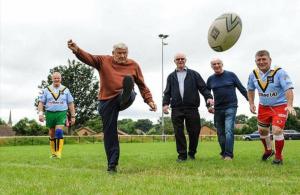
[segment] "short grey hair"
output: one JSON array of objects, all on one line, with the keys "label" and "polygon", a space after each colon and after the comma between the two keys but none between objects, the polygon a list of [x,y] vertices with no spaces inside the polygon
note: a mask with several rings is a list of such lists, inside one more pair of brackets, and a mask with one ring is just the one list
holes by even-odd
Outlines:
[{"label": "short grey hair", "polygon": [[57,71],[56,71],[52,73],[52,77],[56,75],[59,75],[61,78],[61,73]]},{"label": "short grey hair", "polygon": [[186,60],[186,55],[183,53],[177,53],[174,55],[174,59],[175,61],[177,57],[180,56],[184,57]]},{"label": "short grey hair", "polygon": [[223,61],[219,58],[213,58],[210,62],[211,64],[211,66],[214,61],[219,61],[223,66]]},{"label": "short grey hair", "polygon": [[267,57],[271,58],[270,55],[269,51],[265,50],[260,50],[256,52],[255,57],[267,56]]},{"label": "short grey hair", "polygon": [[113,46],[113,51],[115,51],[117,49],[124,49],[128,50],[128,48],[126,44],[124,43],[118,43],[114,45]]}]

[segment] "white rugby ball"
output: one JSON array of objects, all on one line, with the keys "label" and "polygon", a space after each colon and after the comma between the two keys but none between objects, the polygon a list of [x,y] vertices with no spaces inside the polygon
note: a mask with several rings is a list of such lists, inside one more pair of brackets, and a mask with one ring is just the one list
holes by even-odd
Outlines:
[{"label": "white rugby ball", "polygon": [[214,50],[218,52],[221,52],[227,50],[233,46],[236,43],[240,36],[242,29],[242,23],[241,19],[237,14],[233,13],[225,13],[220,16],[214,20],[209,29],[208,34],[208,42],[210,47]]}]

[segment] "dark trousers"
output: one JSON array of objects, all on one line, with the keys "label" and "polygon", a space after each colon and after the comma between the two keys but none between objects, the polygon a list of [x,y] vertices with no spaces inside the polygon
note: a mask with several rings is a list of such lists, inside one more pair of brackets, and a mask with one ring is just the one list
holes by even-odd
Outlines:
[{"label": "dark trousers", "polygon": [[107,158],[108,166],[109,167],[117,166],[118,164],[120,152],[120,151],[117,128],[117,123],[119,112],[119,111],[124,110],[130,106],[133,102],[135,98],[136,94],[133,90],[130,97],[128,101],[121,104],[122,101],[120,95],[108,100],[101,100],[99,101],[98,110],[99,113],[102,118],[103,128],[104,138],[104,142],[105,150]]},{"label": "dark trousers", "polygon": [[[178,158],[182,159],[186,159],[187,158],[187,154],[193,156],[196,154],[197,150],[198,143],[201,125],[200,122],[200,116],[197,108],[189,108],[191,109],[185,108],[173,108],[172,111],[171,117],[175,135],[177,151],[178,153]],[[189,138],[189,145],[188,154],[187,151],[187,144],[184,132],[184,122],[186,127]]]}]

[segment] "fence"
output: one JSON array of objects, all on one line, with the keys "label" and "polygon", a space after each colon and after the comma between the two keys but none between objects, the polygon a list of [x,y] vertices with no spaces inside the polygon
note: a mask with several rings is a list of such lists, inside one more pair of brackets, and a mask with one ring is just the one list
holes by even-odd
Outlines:
[{"label": "fence", "polygon": [[[29,145],[45,145],[49,144],[49,137],[47,136],[13,136],[11,137],[0,137],[0,146],[8,146]],[[159,135],[119,135],[119,141],[122,143],[138,143],[161,142],[171,142],[175,141],[175,139],[174,135],[163,135],[165,136]],[[64,143],[67,144],[80,144],[84,143],[86,144],[90,143],[94,144],[95,143],[99,143],[103,142],[103,136],[101,135],[95,135],[91,136],[64,136]],[[200,141],[216,141],[217,139],[216,135],[203,135],[199,136]],[[235,135],[235,140],[241,140],[243,136],[239,135]],[[187,138],[188,140],[188,136],[186,136]]]}]

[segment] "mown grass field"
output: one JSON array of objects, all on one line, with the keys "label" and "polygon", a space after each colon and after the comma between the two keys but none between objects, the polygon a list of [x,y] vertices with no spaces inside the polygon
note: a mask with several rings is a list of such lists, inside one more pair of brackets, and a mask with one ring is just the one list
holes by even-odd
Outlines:
[{"label": "mown grass field", "polygon": [[284,166],[271,166],[271,161],[265,162],[260,161],[262,150],[261,142],[256,141],[250,142],[238,141],[235,144],[235,159],[231,162],[221,160],[219,154],[219,147],[217,142],[203,142],[199,144],[197,156],[195,161],[190,160],[184,163],[176,163],[175,142],[159,143],[122,143],[120,163],[117,175],[109,175],[106,171],[106,159],[103,144],[83,144],[65,145],[63,157],[60,161],[49,159],[49,146],[20,146],[0,147],[0,194],[119,194],[300,194],[300,141],[286,141],[286,146],[284,152]]}]

